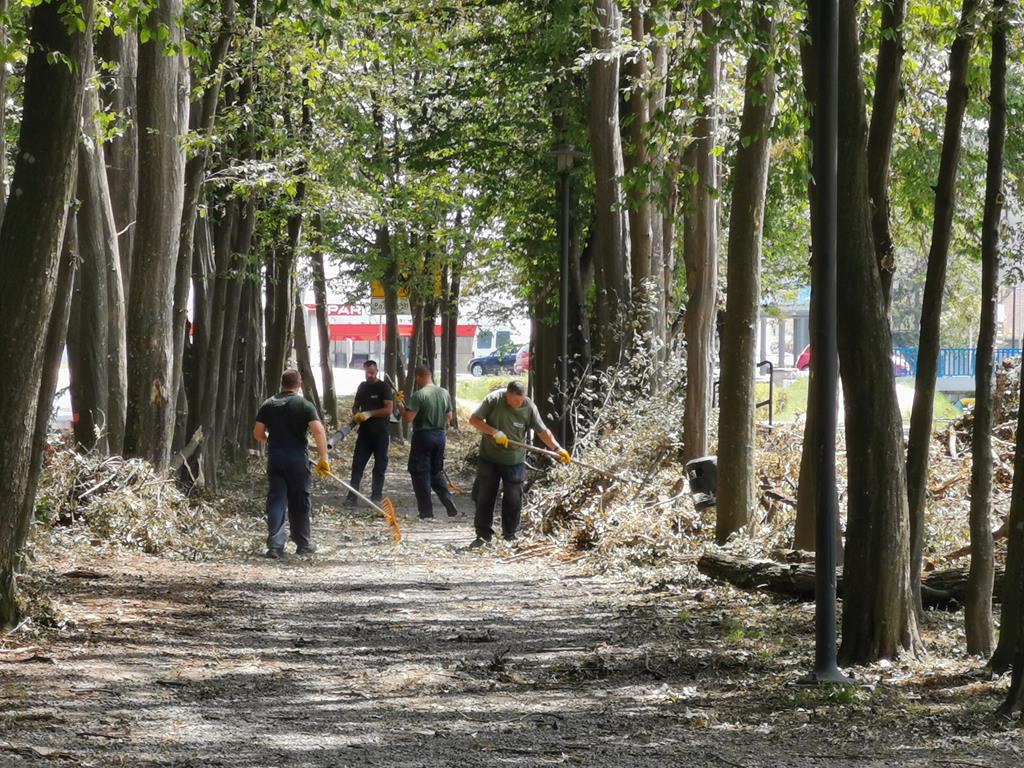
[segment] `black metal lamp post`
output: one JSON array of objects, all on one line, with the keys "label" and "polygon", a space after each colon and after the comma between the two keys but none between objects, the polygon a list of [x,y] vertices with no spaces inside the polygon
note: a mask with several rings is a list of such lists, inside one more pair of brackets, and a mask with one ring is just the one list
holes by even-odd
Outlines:
[{"label": "black metal lamp post", "polygon": [[568,449],[569,430],[568,397],[569,382],[568,371],[569,343],[569,315],[570,293],[569,284],[571,229],[571,173],[575,158],[586,156],[571,145],[560,145],[551,152],[556,158],[558,177],[559,218],[558,225],[560,244],[560,277],[559,300],[560,317],[559,324],[559,355],[558,384],[560,392],[559,404],[562,417],[559,427],[559,438],[562,445]]},{"label": "black metal lamp post", "polygon": [[819,249],[812,258],[812,291],[816,293],[811,365],[819,390],[817,418],[818,430],[814,438],[817,485],[815,489],[816,523],[816,603],[815,607],[816,645],[813,679],[817,682],[849,683],[837,666],[836,615],[836,530],[837,526],[835,452],[838,366],[837,357],[837,236],[838,82],[838,37],[837,0],[820,0],[811,22],[816,25],[815,46],[816,65],[820,76],[813,151],[814,176],[818,195],[818,213],[813,224]]}]

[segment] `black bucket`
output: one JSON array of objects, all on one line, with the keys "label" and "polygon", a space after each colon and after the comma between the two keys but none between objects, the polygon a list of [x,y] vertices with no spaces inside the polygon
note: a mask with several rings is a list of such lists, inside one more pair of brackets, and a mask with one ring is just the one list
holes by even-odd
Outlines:
[{"label": "black bucket", "polygon": [[694,459],[686,463],[686,470],[692,498],[697,511],[708,509],[716,506],[717,456],[711,455]]}]

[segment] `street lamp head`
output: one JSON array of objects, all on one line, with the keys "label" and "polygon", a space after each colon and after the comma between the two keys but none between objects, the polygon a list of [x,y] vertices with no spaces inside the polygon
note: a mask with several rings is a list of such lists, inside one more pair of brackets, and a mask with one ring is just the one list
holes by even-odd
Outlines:
[{"label": "street lamp head", "polygon": [[556,157],[557,165],[557,169],[559,173],[571,171],[575,159],[585,157],[586,153],[576,150],[572,145],[564,144],[555,147],[550,153]]}]

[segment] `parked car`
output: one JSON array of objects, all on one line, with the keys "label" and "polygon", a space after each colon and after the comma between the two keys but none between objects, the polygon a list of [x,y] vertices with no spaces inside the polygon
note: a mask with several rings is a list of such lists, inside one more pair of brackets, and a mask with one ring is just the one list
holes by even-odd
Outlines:
[{"label": "parked car", "polygon": [[467,366],[468,371],[475,377],[497,374],[514,371],[517,359],[518,347],[514,345],[506,345],[485,356],[473,358]]},{"label": "parked car", "polygon": [[517,352],[514,368],[514,372],[517,374],[522,374],[530,370],[530,362],[529,345],[523,345]]},{"label": "parked car", "polygon": [[[892,352],[891,357],[894,376],[898,377],[905,376],[909,376],[913,374],[913,366],[900,352]],[[811,359],[811,346],[807,345],[796,360],[796,368],[802,371],[809,368]]]}]

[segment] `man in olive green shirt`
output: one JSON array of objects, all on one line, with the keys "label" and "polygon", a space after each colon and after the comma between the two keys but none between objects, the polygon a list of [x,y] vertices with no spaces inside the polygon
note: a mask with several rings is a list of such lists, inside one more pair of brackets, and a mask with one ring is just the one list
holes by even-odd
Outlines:
[{"label": "man in olive green shirt", "polygon": [[551,450],[558,452],[563,464],[570,461],[569,454],[558,444],[550,430],[546,427],[535,404],[526,396],[522,384],[517,381],[510,381],[506,389],[493,392],[487,396],[471,417],[469,423],[484,435],[481,443],[476,482],[476,507],[474,524],[477,537],[470,547],[479,547],[490,541],[494,534],[492,526],[495,504],[500,484],[502,488],[501,522],[503,538],[510,541],[515,539],[521,518],[523,482],[525,478],[525,449],[510,445],[510,440],[526,444],[528,430],[535,430]]},{"label": "man in olive green shirt", "polygon": [[419,364],[415,369],[414,374],[417,389],[405,404],[403,393],[399,393],[397,399],[404,421],[412,423],[413,429],[408,466],[416,497],[420,520],[433,520],[431,489],[435,491],[451,518],[459,514],[449,489],[444,471],[444,456],[446,444],[446,429],[451,420],[452,402],[448,392],[433,383],[431,369]]}]

